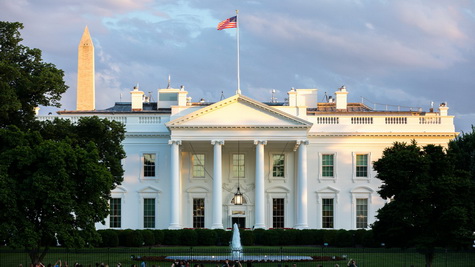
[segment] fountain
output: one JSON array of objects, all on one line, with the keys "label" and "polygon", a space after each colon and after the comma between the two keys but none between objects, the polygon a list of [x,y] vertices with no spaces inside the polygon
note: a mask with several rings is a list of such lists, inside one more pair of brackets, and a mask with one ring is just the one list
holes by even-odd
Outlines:
[{"label": "fountain", "polygon": [[223,262],[229,259],[235,261],[247,262],[274,261],[280,262],[311,261],[313,260],[311,256],[284,255],[244,255],[243,250],[241,243],[239,228],[236,222],[233,226],[233,232],[232,239],[230,243],[230,255],[214,255],[210,256],[192,255],[168,256],[165,257],[166,260],[181,260],[190,261],[213,262]]},{"label": "fountain", "polygon": [[242,247],[241,242],[239,229],[237,224],[235,223],[233,226],[233,235],[231,245],[231,251],[232,259],[235,260],[240,260],[242,256]]}]

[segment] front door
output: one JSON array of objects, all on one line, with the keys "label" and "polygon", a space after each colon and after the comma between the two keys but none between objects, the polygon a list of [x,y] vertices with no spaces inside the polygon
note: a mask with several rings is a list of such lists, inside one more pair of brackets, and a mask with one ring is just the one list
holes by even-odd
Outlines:
[{"label": "front door", "polygon": [[238,226],[238,228],[245,228],[245,222],[246,218],[244,217],[232,217],[232,227],[234,227],[235,222]]}]

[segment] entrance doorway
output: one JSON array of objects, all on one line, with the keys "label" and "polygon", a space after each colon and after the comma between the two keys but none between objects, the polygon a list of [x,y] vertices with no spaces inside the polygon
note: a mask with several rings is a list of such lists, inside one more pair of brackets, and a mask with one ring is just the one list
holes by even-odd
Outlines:
[{"label": "entrance doorway", "polygon": [[237,226],[238,224],[238,228],[245,228],[245,226],[246,218],[244,217],[232,217],[232,228],[236,222]]}]

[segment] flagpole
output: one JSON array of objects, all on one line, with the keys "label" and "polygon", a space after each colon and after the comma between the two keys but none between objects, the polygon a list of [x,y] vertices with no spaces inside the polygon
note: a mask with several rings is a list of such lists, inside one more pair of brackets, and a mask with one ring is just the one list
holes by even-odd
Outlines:
[{"label": "flagpole", "polygon": [[239,23],[238,14],[239,10],[236,10],[236,31],[237,49],[237,87],[236,94],[241,94],[240,83],[240,50],[239,31]]}]

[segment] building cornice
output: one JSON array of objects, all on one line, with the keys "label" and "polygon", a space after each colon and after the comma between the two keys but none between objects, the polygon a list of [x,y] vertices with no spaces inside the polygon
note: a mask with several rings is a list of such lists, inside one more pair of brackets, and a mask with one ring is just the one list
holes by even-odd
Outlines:
[{"label": "building cornice", "polygon": [[456,132],[444,133],[432,132],[434,133],[428,132],[416,132],[398,133],[390,132],[392,133],[383,132],[379,133],[361,132],[355,132],[343,133],[329,132],[327,133],[308,133],[309,138],[310,137],[366,137],[436,137],[451,138],[455,138],[460,133]]}]

